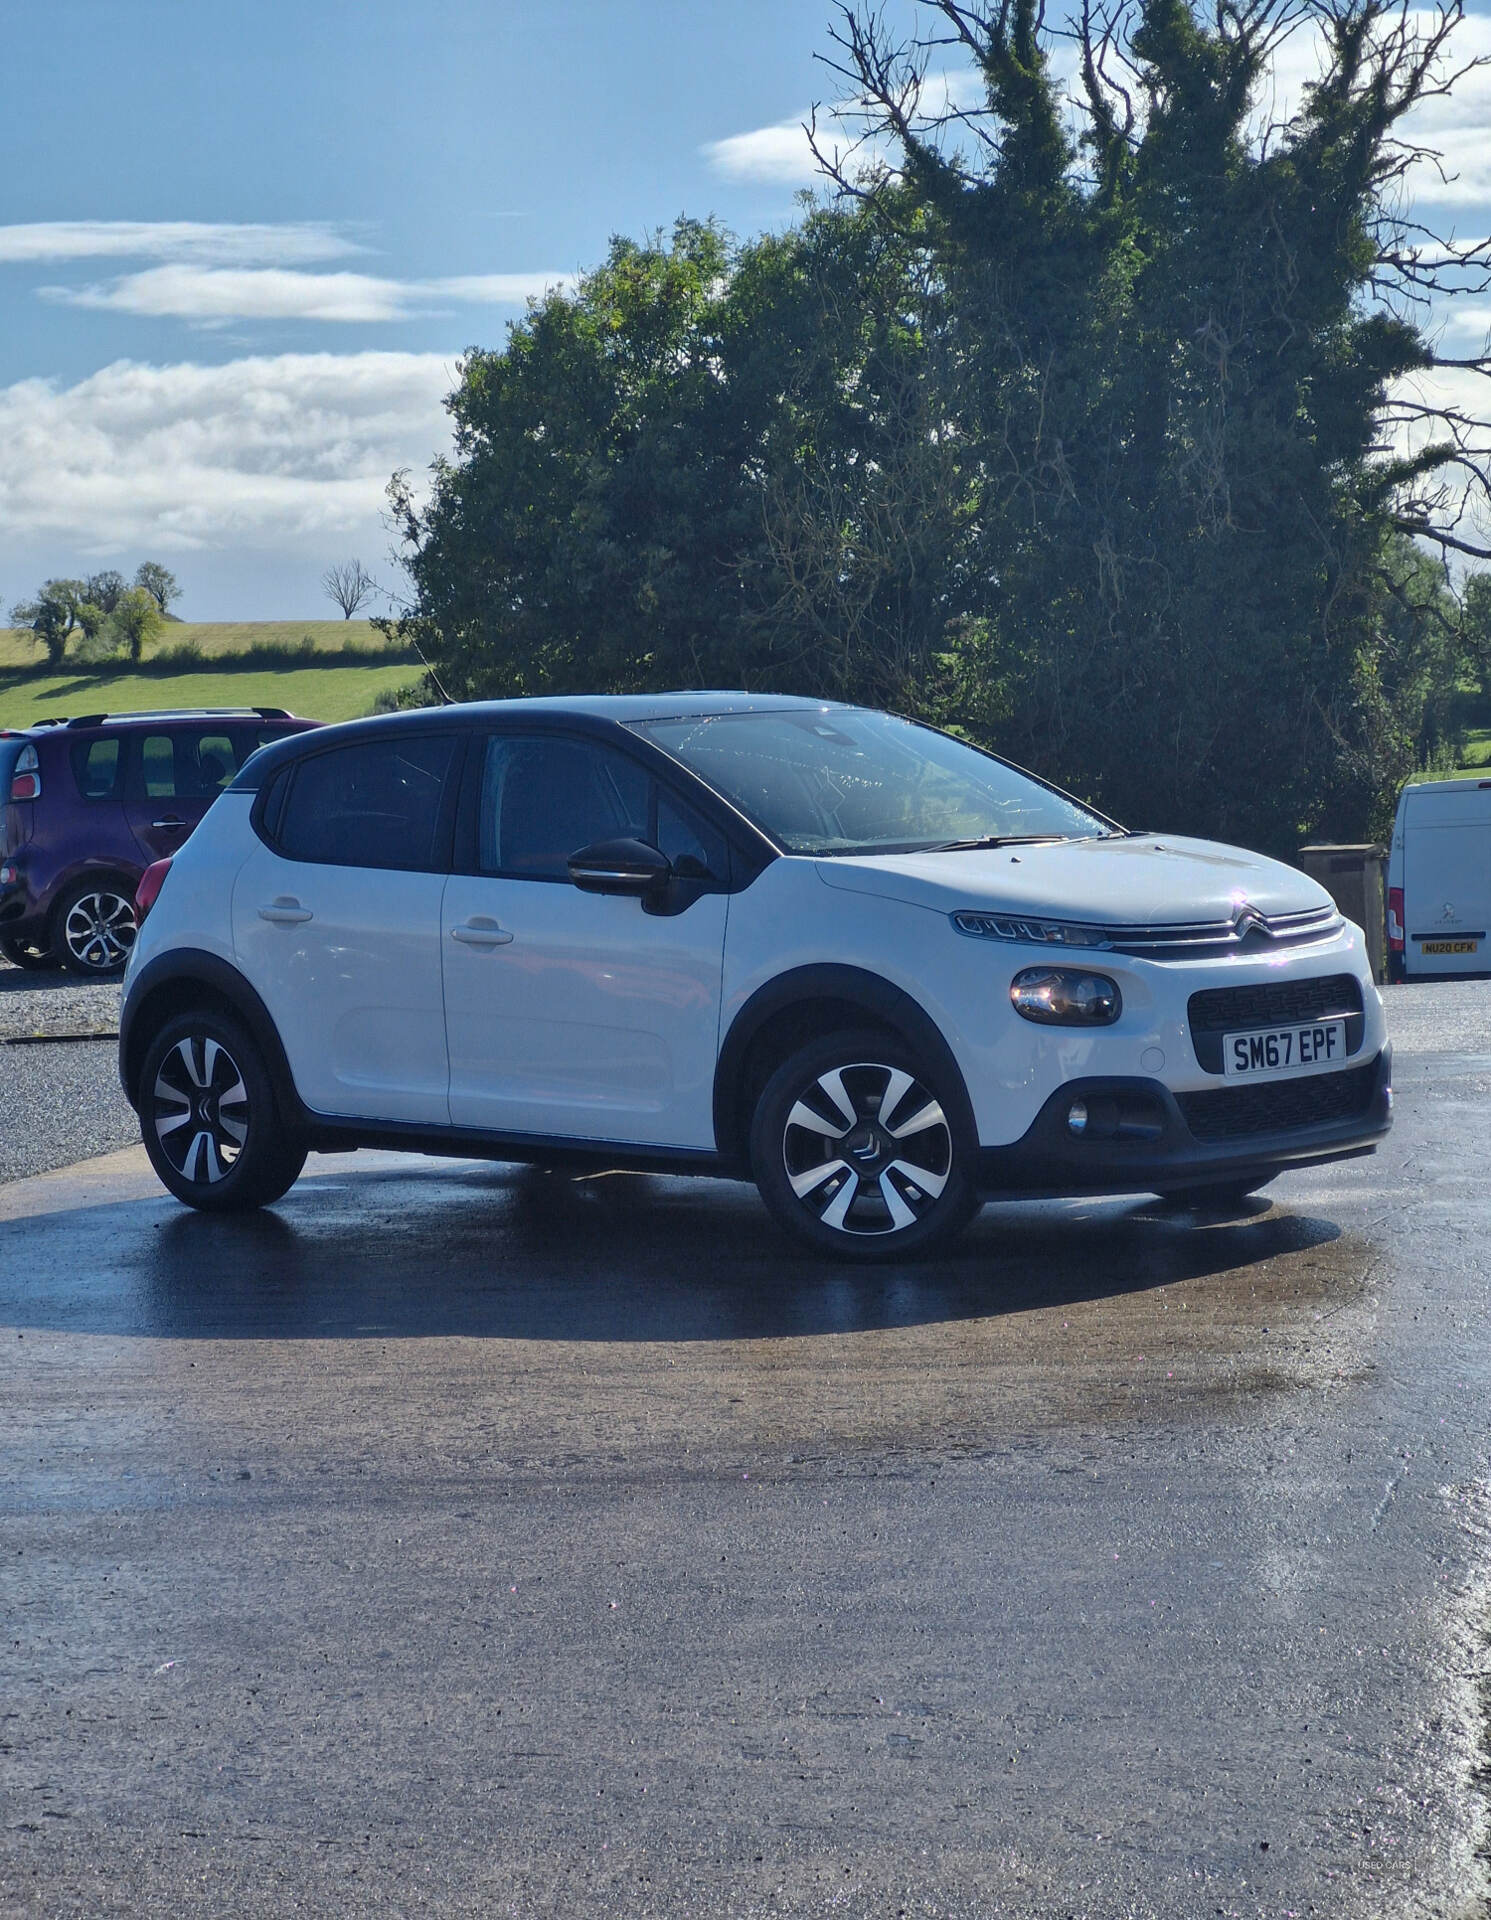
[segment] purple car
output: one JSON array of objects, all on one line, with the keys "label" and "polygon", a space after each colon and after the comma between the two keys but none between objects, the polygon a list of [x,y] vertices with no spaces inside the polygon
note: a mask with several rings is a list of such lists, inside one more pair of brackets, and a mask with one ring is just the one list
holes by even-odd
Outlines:
[{"label": "purple car", "polygon": [[122,969],[135,939],[134,894],[144,868],[176,851],[248,757],[266,743],[317,724],[269,707],[88,715],[44,721],[25,731],[0,731],[0,952],[17,965],[32,968],[61,965],[83,976],[106,977]]}]

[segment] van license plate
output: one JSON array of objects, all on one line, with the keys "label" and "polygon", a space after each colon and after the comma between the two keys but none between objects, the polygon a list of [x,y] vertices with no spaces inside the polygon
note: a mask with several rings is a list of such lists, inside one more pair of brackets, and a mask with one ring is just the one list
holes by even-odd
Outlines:
[{"label": "van license plate", "polygon": [[1420,940],[1421,952],[1425,955],[1448,955],[1473,954],[1478,951],[1478,941],[1467,939],[1459,940]]},{"label": "van license plate", "polygon": [[1347,1054],[1345,1018],[1340,1018],[1281,1028],[1225,1035],[1223,1045],[1225,1075],[1239,1077],[1266,1073],[1319,1071],[1344,1062]]}]

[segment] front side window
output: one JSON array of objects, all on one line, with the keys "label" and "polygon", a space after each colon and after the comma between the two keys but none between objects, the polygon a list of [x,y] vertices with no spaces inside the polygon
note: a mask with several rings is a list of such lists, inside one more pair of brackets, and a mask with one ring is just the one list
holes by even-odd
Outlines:
[{"label": "front side window", "polygon": [[479,859],[482,871],[537,879],[568,879],[568,857],[597,841],[627,837],[647,839],[651,782],[644,771],[619,754],[583,741],[527,735],[493,739],[487,745],[482,782]]},{"label": "front side window", "polygon": [[1088,838],[1115,832],[1111,825],[1069,799],[973,747],[910,721],[867,710],[802,709],[639,722],[636,728],[732,802],[790,852],[821,856],[909,852],[1027,838]]},{"label": "front side window", "polygon": [[526,735],[493,738],[486,748],[481,794],[479,861],[482,872],[548,880],[568,880],[569,856],[599,841],[630,837],[659,847],[682,877],[725,881],[729,868],[725,838],[626,756],[595,743],[564,738]]},{"label": "front side window", "polygon": [[442,863],[441,832],[444,799],[456,745],[451,737],[394,735],[309,756],[289,769],[288,789],[277,809],[275,837],[279,850],[290,858],[319,864],[424,871],[436,870]]}]

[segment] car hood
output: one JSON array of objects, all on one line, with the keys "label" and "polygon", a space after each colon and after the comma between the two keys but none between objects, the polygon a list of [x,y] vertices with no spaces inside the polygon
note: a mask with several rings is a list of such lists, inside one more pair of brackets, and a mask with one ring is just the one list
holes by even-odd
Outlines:
[{"label": "car hood", "polygon": [[1144,835],[990,849],[818,859],[817,872],[828,887],[894,899],[946,912],[968,909],[1014,913],[1115,926],[1151,926],[1226,921],[1245,902],[1267,916],[1300,912],[1332,904],[1326,891],[1296,868],[1248,851],[1197,839]]}]

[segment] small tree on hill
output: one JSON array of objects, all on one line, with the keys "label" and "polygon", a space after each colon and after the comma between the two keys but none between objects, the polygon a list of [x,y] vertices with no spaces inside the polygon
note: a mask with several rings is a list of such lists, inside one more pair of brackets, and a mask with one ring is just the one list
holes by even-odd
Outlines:
[{"label": "small tree on hill", "polygon": [[182,597],[182,590],[174,574],[161,563],[146,560],[136,571],[135,586],[147,592],[154,601],[161,615],[167,614],[171,604]]},{"label": "small tree on hill", "polygon": [[142,657],[145,644],[159,628],[162,616],[158,603],[151,593],[141,585],[124,590],[110,619],[110,624],[129,660],[137,665]]},{"label": "small tree on hill", "polygon": [[331,600],[341,609],[344,618],[349,620],[377,593],[377,582],[366,571],[359,559],[354,558],[330,569],[322,576],[323,589]]},{"label": "small tree on hill", "polygon": [[89,576],[86,582],[86,596],[88,601],[99,609],[103,615],[111,615],[115,610],[128,584],[122,574],[116,570],[108,569]]},{"label": "small tree on hill", "polygon": [[30,629],[37,643],[43,647],[50,665],[60,665],[65,655],[68,640],[79,624],[79,610],[88,603],[84,583],[75,579],[56,578],[45,582],[33,600],[19,603],[12,607],[9,618],[14,627]]}]

